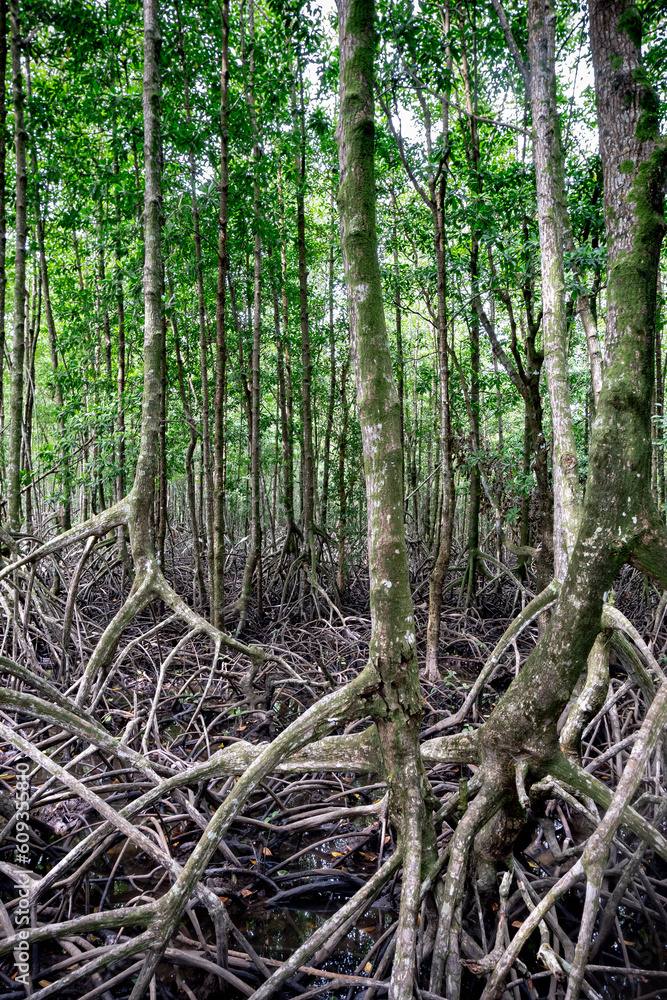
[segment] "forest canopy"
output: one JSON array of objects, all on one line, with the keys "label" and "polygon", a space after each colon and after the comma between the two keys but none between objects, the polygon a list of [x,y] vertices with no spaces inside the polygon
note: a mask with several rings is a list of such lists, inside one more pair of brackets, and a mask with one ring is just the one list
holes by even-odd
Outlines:
[{"label": "forest canopy", "polygon": [[331,997],[436,1000],[666,997],[667,554],[664,395],[667,8],[658,0],[527,1],[275,0],[0,0],[0,916],[0,979],[7,998]]}]

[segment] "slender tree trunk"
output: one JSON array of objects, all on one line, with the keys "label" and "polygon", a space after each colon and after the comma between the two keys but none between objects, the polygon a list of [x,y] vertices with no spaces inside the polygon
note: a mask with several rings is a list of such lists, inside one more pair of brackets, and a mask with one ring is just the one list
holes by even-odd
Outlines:
[{"label": "slender tree trunk", "polygon": [[391,1000],[412,999],[424,816],[424,780],[419,758],[418,739],[421,702],[404,525],[399,401],[394,380],[385,321],[377,249],[373,139],[374,132],[373,67],[375,17],[373,0],[341,0],[339,7],[340,111],[337,133],[339,151],[341,239],[347,293],[351,346],[355,369],[366,481],[372,633],[369,656],[381,675],[383,709],[377,716],[390,790],[391,808],[398,822],[404,846],[403,880],[390,994]]},{"label": "slender tree trunk", "polygon": [[[115,256],[115,277],[117,324],[118,328],[117,343],[116,402],[117,407],[116,428],[116,456],[117,472],[115,484],[115,498],[118,502],[125,496],[126,488],[126,439],[125,387],[126,379],[126,334],[125,305],[123,285],[121,234],[121,216],[120,197],[117,184],[114,188],[115,225],[116,229],[114,244]],[[132,576],[133,570],[128,550],[128,534],[127,527],[124,523],[117,528],[118,549],[123,568],[123,577]],[[117,136],[114,131],[114,175],[118,178],[119,168]]]},{"label": "slender tree trunk", "polygon": [[437,253],[438,291],[438,361],[440,385],[440,412],[442,503],[439,530],[439,543],[436,558],[429,580],[429,606],[425,666],[426,678],[435,683],[439,678],[438,661],[443,587],[450,560],[454,527],[455,509],[455,487],[452,454],[452,440],[449,389],[449,363],[447,348],[446,268],[444,260],[445,247],[444,240],[444,214],[442,210],[443,201],[439,200],[438,208]]},{"label": "slender tree trunk", "polygon": [[[125,403],[126,353],[125,308],[121,259],[121,222],[119,193],[115,191],[115,214],[116,228],[115,253],[117,320],[118,326],[117,349],[117,376],[116,380],[117,416],[116,426],[117,432],[116,452],[118,469],[116,487],[116,499],[120,500],[125,494]],[[114,148],[114,174],[118,178],[119,168],[117,149]]]},{"label": "slender tree trunk", "polygon": [[229,0],[223,0],[222,13],[221,70],[220,153],[220,183],[218,237],[218,272],[216,306],[216,373],[214,451],[214,516],[213,563],[214,567],[212,621],[219,628],[223,628],[225,599],[224,582],[225,550],[225,412],[226,382],[226,297],[228,262],[227,235],[228,221],[228,93],[229,71],[228,50],[229,28]]},{"label": "slender tree trunk", "polygon": [[5,326],[6,291],[6,147],[7,142],[6,119],[6,75],[7,53],[7,0],[0,0],[0,431],[4,428],[5,416],[3,379],[6,331]]},{"label": "slender tree trunk", "polygon": [[565,304],[565,279],[563,258],[566,211],[564,183],[564,161],[557,104],[555,58],[556,15],[553,0],[529,0],[528,8],[531,107],[532,111],[542,279],[543,341],[550,400],[554,445],[554,571],[557,578],[563,580],[578,529],[581,499],[576,448],[570,402],[569,373],[567,358],[567,324]]},{"label": "slender tree trunk", "polygon": [[10,529],[19,531],[21,518],[21,505],[20,482],[23,404],[25,339],[26,255],[27,227],[27,182],[23,79],[21,63],[21,33],[18,0],[10,0],[12,81],[14,116],[14,133],[16,168],[16,237],[14,291],[14,308],[8,470],[8,518]]},{"label": "slender tree trunk", "polygon": [[416,337],[413,361],[412,412],[412,429],[410,445],[410,493],[412,497],[412,509],[414,530],[416,539],[420,537],[420,527],[418,485],[418,449],[419,438],[418,434],[419,424],[419,411],[417,399],[417,359],[420,339]]},{"label": "slender tree trunk", "polygon": [[[470,355],[471,374],[470,379],[470,444],[473,457],[470,472],[470,497],[467,546],[468,550],[468,561],[466,573],[466,606],[471,606],[475,597],[479,540],[479,524],[481,493],[480,473],[476,464],[480,449],[479,418],[480,412],[480,366],[479,321],[475,312],[469,323]],[[460,7],[458,13],[461,38],[461,65],[468,118],[469,134],[466,138],[467,154],[476,195],[481,196],[480,149],[476,115],[477,96],[476,83],[476,66],[471,70],[468,59],[463,16]],[[471,221],[470,277],[473,296],[477,295],[479,276],[479,243],[476,230]],[[473,4],[473,16],[476,9]]]},{"label": "slender tree trunk", "polygon": [[279,415],[283,465],[282,474],[282,500],[287,526],[285,545],[287,550],[293,543],[294,522],[293,495],[293,453],[288,420],[286,373],[285,355],[278,298],[278,294],[274,292],[274,322],[276,333],[277,359],[278,393]]},{"label": "slender tree trunk", "polygon": [[156,519],[156,555],[158,564],[163,573],[166,571],[165,554],[165,545],[167,530],[168,507],[167,502],[167,490],[168,486],[166,436],[167,416],[167,365],[166,342],[166,316],[163,310],[162,318],[163,326],[163,344],[160,370],[161,374],[160,421],[158,478],[158,489]]},{"label": "slender tree trunk", "polygon": [[[524,471],[526,476],[530,470],[531,454],[536,481],[541,540],[535,563],[538,591],[544,589],[551,576],[553,537],[552,498],[548,475],[548,454],[543,429],[543,417],[539,383],[543,357],[536,347],[538,328],[532,317],[529,291],[524,287],[524,297],[527,308],[528,330],[524,337],[525,360],[517,346],[517,333],[512,301],[509,293],[498,292],[507,310],[511,331],[511,349],[514,359],[514,365],[498,340],[494,326],[482,306],[480,297],[476,296],[474,302],[475,309],[489,337],[494,355],[501,363],[525,403]],[[528,543],[528,522],[529,502],[527,497],[523,509],[522,546]],[[494,275],[493,256],[489,254],[491,270]]]},{"label": "slender tree trunk", "polygon": [[339,387],[341,402],[341,426],[338,445],[338,494],[339,508],[338,541],[337,587],[341,600],[345,593],[346,585],[345,556],[346,543],[347,509],[346,456],[349,414],[347,392],[347,383],[350,359],[349,355],[342,367],[340,376]]},{"label": "slender tree trunk", "polygon": [[161,244],[162,232],[162,200],[160,162],[160,87],[159,64],[161,43],[157,0],[144,0],[144,62],[143,95],[145,185],[144,190],[144,259],[143,284],[145,308],[143,353],[144,369],[140,447],[131,499],[130,533],[133,557],[137,579],[150,570],[154,554],[151,525],[156,477],[158,473],[162,390],[162,362],[164,346],[164,330],[162,314],[162,299],[164,276]]},{"label": "slender tree trunk", "polygon": [[[430,197],[432,208],[437,284],[437,343],[440,392],[440,418],[442,501],[439,529],[435,536],[440,538],[435,561],[429,580],[429,605],[425,665],[425,675],[433,684],[439,679],[438,658],[443,588],[450,561],[455,517],[455,489],[452,453],[452,439],[449,386],[449,362],[447,344],[447,275],[445,218],[444,209],[447,172],[444,168],[438,180],[434,178],[430,185]],[[450,18],[449,2],[446,0],[444,18],[447,69],[451,71],[452,55],[449,42]],[[449,137],[449,93],[443,96],[443,149],[447,148]]]},{"label": "slender tree trunk", "polygon": [[[295,545],[296,535],[294,503],[294,455],[293,432],[293,403],[289,331],[289,303],[287,285],[287,249],[285,227],[285,211],[281,170],[278,166],[278,181],[280,212],[281,244],[282,318],[282,333],[280,316],[275,312],[278,359],[278,374],[281,402],[281,431],[283,462],[283,491],[287,530],[285,552],[292,551]],[[277,310],[277,300],[274,304],[274,310]]]},{"label": "slender tree trunk", "polygon": [[109,385],[112,381],[112,352],[110,319],[105,297],[106,270],[105,255],[104,224],[103,210],[104,204],[101,196],[99,205],[98,226],[98,285],[99,307],[102,318],[102,323],[106,378]]},{"label": "slender tree trunk", "polygon": [[391,193],[392,207],[393,235],[394,244],[393,251],[394,281],[395,282],[394,297],[395,324],[396,330],[396,350],[397,388],[399,399],[400,433],[401,439],[402,467],[402,480],[405,484],[405,441],[404,418],[404,362],[402,328],[402,313],[398,243],[397,208],[395,190],[392,183]]},{"label": "slender tree trunk", "polygon": [[322,526],[326,529],[328,508],[330,465],[330,451],[334,417],[334,410],[336,387],[335,332],[334,321],[334,240],[333,235],[334,217],[334,197],[332,189],[331,212],[332,229],[329,254],[329,287],[328,291],[329,321],[330,375],[330,383],[324,446],[322,491],[321,510]]},{"label": "slender tree trunk", "polygon": [[168,286],[171,303],[170,317],[175,347],[179,391],[185,417],[190,429],[190,439],[185,457],[186,490],[192,537],[192,551],[194,567],[193,578],[193,595],[195,606],[204,600],[206,594],[204,576],[201,562],[200,539],[200,529],[197,512],[193,457],[197,446],[198,434],[188,399],[180,341],[171,275],[167,273]]},{"label": "slender tree trunk", "polygon": [[60,464],[60,479],[62,494],[62,509],[59,519],[62,532],[71,528],[71,497],[69,452],[64,409],[64,400],[59,375],[59,366],[57,350],[57,335],[51,302],[47,260],[45,246],[45,222],[42,214],[38,175],[37,152],[33,141],[31,149],[31,169],[35,192],[36,229],[38,246],[40,274],[54,384],[54,397],[58,414]]},{"label": "slender tree trunk", "polygon": [[251,473],[251,538],[245,565],[239,602],[240,608],[239,632],[245,623],[251,594],[254,574],[258,570],[258,614],[261,615],[261,523],[260,468],[260,378],[262,260],[260,167],[261,155],[254,91],[254,0],[250,0],[248,15],[248,31],[251,42],[249,57],[249,83],[246,95],[253,131],[253,152],[254,176],[253,193],[254,269],[252,318],[253,340],[251,359],[251,404],[249,417],[250,427]]},{"label": "slender tree trunk", "polygon": [[303,497],[304,533],[311,574],[315,572],[314,515],[315,489],[315,467],[313,445],[313,426],[311,393],[312,371],[308,306],[308,295],[305,226],[305,191],[306,147],[304,102],[300,60],[299,55],[297,68],[299,84],[299,103],[297,108],[296,95],[292,95],[293,114],[298,122],[298,151],[295,161],[296,174],[297,234],[301,344],[302,378],[303,472]]},{"label": "slender tree trunk", "polygon": [[[215,576],[214,545],[214,487],[213,466],[211,452],[209,387],[208,374],[208,348],[201,248],[200,221],[196,188],[196,164],[193,146],[189,144],[188,153],[193,225],[193,238],[197,271],[197,292],[202,393],[202,461],[205,486],[205,499],[207,547],[207,557],[210,582],[213,586]],[[189,81],[180,17],[180,8],[177,2],[176,7],[179,52],[183,77],[183,88],[184,106],[188,125],[192,124]],[[211,594],[211,608],[215,606],[214,596]]]},{"label": "slender tree trunk", "polygon": [[25,529],[28,534],[34,533],[34,489],[32,485],[32,445],[35,398],[35,357],[41,322],[41,289],[36,272],[33,281],[33,312],[30,316],[30,296],[26,296],[26,333],[25,366],[26,377],[24,412],[22,424],[22,448],[23,454],[21,465],[25,472],[28,480],[25,492]]},{"label": "slender tree trunk", "polygon": [[[471,449],[474,454],[470,474],[470,503],[467,545],[468,551],[466,606],[470,606],[475,599],[479,544],[479,531],[481,492],[480,474],[476,463],[480,450],[479,420],[480,406],[480,368],[479,323],[474,316],[470,322],[470,362],[471,366],[470,393],[472,417],[470,432]],[[479,280],[478,266],[478,241],[473,238],[471,248],[470,264],[471,284],[475,288]]]},{"label": "slender tree trunk", "polygon": [[[521,501],[520,530],[520,547],[528,546],[530,539],[530,494],[527,490],[523,495]],[[523,454],[523,473],[526,480],[530,473],[531,459],[531,430],[527,404],[525,404]],[[518,568],[521,577],[525,582],[527,578],[526,565],[526,557],[519,557]]]},{"label": "slender tree trunk", "polygon": [[544,434],[542,402],[539,385],[539,375],[532,374],[529,381],[526,413],[530,430],[531,451],[536,483],[538,517],[541,531],[541,546],[535,565],[536,583],[539,593],[546,586],[551,576],[553,565],[553,496],[549,481],[547,441]]}]

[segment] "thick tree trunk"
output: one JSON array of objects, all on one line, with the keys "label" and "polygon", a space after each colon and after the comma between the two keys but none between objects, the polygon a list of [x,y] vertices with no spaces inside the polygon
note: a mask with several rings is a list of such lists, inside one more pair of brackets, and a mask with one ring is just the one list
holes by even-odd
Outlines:
[{"label": "thick tree trunk", "polygon": [[[667,536],[651,494],[650,404],[653,390],[656,296],[660,250],[665,231],[664,192],[667,173],[667,143],[658,134],[658,102],[640,62],[641,19],[637,9],[625,0],[590,0],[589,13],[603,175],[608,261],[606,330],[607,362],[591,439],[588,480],[579,531],[556,607],[545,635],[485,725],[480,738],[487,767],[495,765],[508,783],[513,765],[523,754],[530,758],[529,770],[536,776],[551,768],[554,774],[571,774],[558,746],[555,724],[580,674],[600,628],[603,600],[622,564],[629,559],[667,586]],[[606,857],[598,855],[591,866],[586,859],[588,930],[580,935],[568,997],[576,1000],[589,947]],[[484,1000],[497,997],[503,989],[497,972],[484,990]]]},{"label": "thick tree trunk", "polygon": [[631,558],[667,585],[667,540],[650,491],[650,402],[653,389],[653,360],[658,262],[665,227],[663,210],[667,154],[666,142],[657,135],[656,99],[647,82],[639,57],[640,21],[635,9],[622,0],[612,3],[593,0],[590,5],[591,39],[595,72],[608,251],[606,342],[609,355],[592,435],[588,479],[580,529],[556,608],[544,637],[483,728],[482,741],[487,759],[504,760],[506,768],[524,752],[532,756],[531,768],[538,774],[559,756],[555,724],[583,668],[599,629],[603,598],[622,564]]},{"label": "thick tree trunk", "polygon": [[403,517],[403,494],[399,402],[394,379],[385,322],[377,248],[375,205],[373,67],[374,41],[374,5],[372,0],[341,0],[339,7],[340,109],[337,136],[339,150],[341,238],[350,327],[351,350],[355,368],[366,480],[372,633],[369,658],[381,675],[381,693],[375,707],[393,808],[404,846],[403,881],[390,995],[393,1000],[407,1000],[413,995],[414,951],[419,895],[422,840],[424,781],[419,758],[418,735],[421,706],[413,615]]},{"label": "thick tree trunk", "polygon": [[8,496],[8,518],[10,529],[19,531],[21,518],[21,502],[20,483],[23,405],[25,340],[26,254],[27,228],[27,182],[23,79],[21,63],[21,32],[18,0],[10,0],[11,33],[11,50],[16,170],[16,243],[15,256],[13,333],[7,492]]},{"label": "thick tree trunk", "polygon": [[664,382],[662,360],[662,344],[659,324],[656,324],[655,363],[655,389],[656,411],[658,419],[655,424],[656,433],[655,448],[655,459],[657,475],[656,494],[656,500],[659,506],[665,503],[665,470],[664,441]]}]

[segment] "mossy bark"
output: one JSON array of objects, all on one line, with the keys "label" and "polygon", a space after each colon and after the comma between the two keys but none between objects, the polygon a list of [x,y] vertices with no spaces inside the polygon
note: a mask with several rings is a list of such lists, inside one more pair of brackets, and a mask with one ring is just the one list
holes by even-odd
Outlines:
[{"label": "mossy bark", "polygon": [[401,834],[404,851],[404,869],[391,992],[393,998],[411,997],[414,968],[414,946],[419,895],[419,876],[426,783],[419,755],[418,736],[421,706],[412,599],[410,591],[403,514],[402,450],[399,400],[394,380],[385,320],[377,247],[374,153],[374,0],[342,0],[339,9],[340,108],[337,137],[339,151],[341,242],[346,284],[352,356],[354,363],[363,447],[368,516],[368,542],[372,631],[369,660],[380,676],[379,691],[373,705],[390,792],[390,807]]},{"label": "mossy bark", "polygon": [[[622,25],[627,2],[606,4],[595,1],[590,6],[592,48],[595,73],[608,247],[607,365],[591,439],[588,480],[579,533],[555,611],[544,637],[488,721],[482,734],[483,757],[503,757],[509,765],[510,758],[529,753],[536,771],[549,766],[549,757],[557,757],[556,722],[585,664],[600,628],[603,600],[623,562],[632,557],[647,568],[665,585],[667,568],[665,535],[650,491],[650,407],[653,384],[653,352],[658,262],[664,231],[664,187],[667,164],[665,143],[651,118],[654,97],[642,70],[638,46]],[[634,169],[628,171],[627,162],[631,157]]]}]

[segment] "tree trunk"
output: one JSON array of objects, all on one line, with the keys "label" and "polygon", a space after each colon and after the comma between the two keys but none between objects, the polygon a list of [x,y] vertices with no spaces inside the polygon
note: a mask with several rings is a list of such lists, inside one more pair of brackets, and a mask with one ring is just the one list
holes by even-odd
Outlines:
[{"label": "tree trunk", "polygon": [[[246,97],[252,123],[254,174],[253,194],[254,266],[252,319],[253,341],[251,360],[251,401],[249,417],[251,464],[251,538],[245,565],[239,602],[240,612],[238,631],[242,629],[247,616],[254,574],[258,570],[258,614],[261,615],[261,521],[260,488],[260,373],[262,260],[260,171],[261,153],[254,93],[254,55],[251,47],[249,58],[249,82]],[[254,4],[251,0],[248,11],[248,32],[254,43]]]},{"label": "tree trunk", "polygon": [[69,530],[71,526],[71,508],[69,456],[62,389],[60,383],[56,328],[51,303],[47,260],[45,246],[45,222],[42,214],[38,175],[37,152],[33,141],[31,149],[31,169],[35,191],[35,211],[40,273],[54,386],[54,397],[58,413],[60,464],[60,486],[62,493],[62,509],[59,516],[61,531]]},{"label": "tree trunk", "polygon": [[665,500],[664,438],[664,386],[662,362],[662,347],[660,327],[656,322],[655,365],[655,396],[656,406],[655,437],[656,490],[656,500],[659,506],[663,505]]},{"label": "tree trunk", "polygon": [[26,473],[27,483],[23,491],[25,495],[25,531],[29,534],[34,533],[34,488],[32,484],[32,443],[35,400],[35,358],[41,323],[41,304],[42,300],[41,289],[37,273],[33,275],[33,305],[32,316],[30,309],[30,295],[26,295],[26,333],[25,360],[26,386],[22,427],[22,455],[21,466]]},{"label": "tree trunk", "polygon": [[[118,323],[116,392],[117,404],[117,445],[116,449],[118,469],[116,487],[116,500],[120,500],[125,494],[125,403],[126,353],[125,308],[121,259],[121,222],[119,193],[115,189],[115,214],[116,228],[115,251],[117,318]],[[114,147],[114,176],[119,177],[119,167],[117,149]]]},{"label": "tree trunk", "polygon": [[199,602],[203,602],[206,593],[201,561],[200,542],[200,530],[197,512],[193,458],[197,444],[198,436],[196,427],[188,400],[175,304],[173,285],[169,272],[167,278],[171,303],[170,318],[174,339],[179,390],[185,417],[190,429],[190,439],[184,460],[186,479],[187,502],[192,535],[193,575],[193,600],[196,607]]},{"label": "tree trunk", "polygon": [[[477,465],[480,448],[479,419],[480,411],[480,368],[479,319],[474,311],[469,323],[470,355],[471,372],[470,379],[470,447],[472,454],[470,473],[470,500],[467,545],[468,549],[466,607],[473,603],[475,596],[479,542],[479,523],[481,492],[480,473]],[[463,15],[460,8],[458,12],[461,38],[461,65],[468,118],[469,133],[465,145],[475,193],[479,197],[481,193],[482,180],[479,172],[480,150],[476,116],[477,93],[476,88],[476,65],[471,73],[467,52]],[[479,277],[479,243],[476,229],[471,221],[470,276],[472,295],[477,295]]]},{"label": "tree trunk", "polygon": [[214,576],[212,591],[212,622],[218,629],[224,626],[225,593],[224,588],[225,542],[225,408],[226,386],[226,295],[228,264],[227,233],[228,223],[228,156],[228,103],[229,64],[228,55],[229,27],[229,0],[223,0],[222,13],[220,141],[220,182],[218,236],[218,271],[216,305],[216,378],[214,444],[214,523],[213,554]]},{"label": "tree trunk", "polygon": [[[156,553],[158,565],[164,574],[166,570],[165,555],[165,545],[167,530],[167,496],[168,486],[166,436],[167,416],[167,387],[166,316],[163,309],[162,317],[163,333],[163,342],[161,362],[160,427],[159,443],[158,490],[156,517]],[[163,285],[162,295],[165,293]]]},{"label": "tree trunk", "polygon": [[398,241],[397,211],[395,192],[393,185],[391,190],[393,222],[393,238],[394,242],[393,255],[395,289],[394,294],[394,303],[396,334],[396,352],[397,388],[399,399],[400,428],[402,453],[402,479],[405,484],[405,459],[404,406],[404,362],[402,328],[402,314]]},{"label": "tree trunk", "polygon": [[0,0],[0,431],[4,428],[5,419],[3,377],[6,333],[5,328],[6,283],[6,74],[7,52],[7,0]]},{"label": "tree trunk", "polygon": [[346,586],[345,555],[346,541],[347,511],[346,457],[348,424],[349,416],[347,393],[347,383],[350,359],[349,355],[342,367],[339,384],[341,403],[341,426],[338,447],[338,489],[339,511],[338,534],[337,587],[340,598],[344,597]]},{"label": "tree trunk", "polygon": [[394,379],[385,322],[377,248],[375,204],[373,65],[374,43],[374,0],[341,0],[339,7],[340,105],[337,139],[339,148],[341,240],[349,313],[351,349],[355,370],[366,480],[372,633],[369,658],[381,676],[381,693],[375,709],[388,777],[392,810],[397,819],[404,846],[403,881],[390,995],[393,1000],[408,1000],[412,997],[422,841],[424,780],[419,758],[418,739],[421,701],[403,516],[403,494],[399,402]]},{"label": "tree trunk", "polygon": [[331,213],[332,229],[329,253],[329,337],[330,359],[330,383],[324,446],[322,491],[321,510],[322,527],[326,529],[327,525],[330,467],[330,457],[331,437],[333,428],[336,385],[335,335],[334,318],[334,245],[333,228],[335,224],[334,207],[334,194],[332,189]]},{"label": "tree trunk", "polygon": [[[197,293],[202,393],[202,461],[205,486],[205,521],[208,546],[207,553],[209,580],[212,586],[215,575],[214,550],[214,481],[211,454],[209,385],[208,380],[208,349],[201,246],[200,221],[196,188],[196,166],[193,146],[190,144],[188,150],[189,174],[193,224],[193,238],[197,271]],[[179,52],[183,77],[183,94],[185,114],[189,126],[192,122],[190,99],[190,86],[180,18],[180,8],[177,2],[176,7]],[[211,594],[211,607],[214,608],[214,600]]]},{"label": "tree trunk", "polygon": [[[430,184],[430,193],[433,221],[437,284],[437,343],[440,392],[440,416],[442,505],[439,529],[435,534],[439,541],[435,562],[429,579],[429,604],[425,664],[425,677],[434,684],[439,680],[438,658],[444,581],[449,567],[454,527],[455,507],[455,487],[452,454],[452,435],[449,390],[449,361],[447,345],[447,276],[445,215],[444,210],[446,189],[447,169],[442,169],[439,180],[433,179]],[[449,94],[445,93],[442,103],[443,134],[442,145],[446,151],[449,140]],[[446,56],[447,68],[451,73],[452,55],[449,41],[450,15],[449,4],[447,0],[444,13],[444,30],[446,38]]]},{"label": "tree trunk", "polygon": [[161,43],[156,0],[144,0],[144,62],[143,95],[145,184],[144,189],[144,256],[143,285],[145,306],[143,354],[144,374],[140,447],[131,499],[130,532],[133,558],[137,576],[149,571],[154,554],[151,524],[156,479],[158,472],[162,390],[162,363],[164,343],[162,304],[164,277],[161,243],[162,233],[162,202],[160,160],[159,56]]},{"label": "tree trunk", "polygon": [[576,537],[579,521],[581,497],[576,448],[570,402],[569,373],[567,358],[567,322],[565,304],[565,279],[563,258],[566,211],[564,180],[564,161],[556,94],[556,15],[553,0],[529,0],[528,9],[531,108],[532,112],[542,281],[543,343],[551,409],[554,447],[553,475],[554,485],[554,571],[557,579],[563,579]]},{"label": "tree trunk", "polygon": [[282,321],[277,311],[277,301],[274,306],[276,328],[281,419],[281,434],[283,461],[283,499],[287,524],[285,547],[286,554],[294,549],[296,531],[294,505],[294,462],[292,385],[289,331],[289,303],[287,287],[287,249],[285,229],[285,210],[282,183],[282,173],[278,165],[278,182],[280,213],[281,247],[282,315]]},{"label": "tree trunk", "polygon": [[101,194],[99,204],[98,227],[98,307],[101,313],[102,321],[106,380],[110,386],[112,379],[112,353],[110,319],[105,296],[106,271],[105,256],[104,225],[103,210],[104,205]]},{"label": "tree trunk", "polygon": [[487,763],[503,761],[506,774],[521,754],[530,754],[532,771],[539,774],[560,758],[555,724],[582,670],[599,630],[603,600],[622,564],[630,558],[665,586],[667,582],[667,536],[653,501],[650,486],[650,404],[653,387],[653,360],[658,263],[664,231],[664,185],[667,172],[667,147],[657,133],[656,99],[641,68],[639,49],[641,26],[636,10],[625,1],[592,0],[589,8],[603,174],[608,256],[606,339],[608,356],[596,419],[592,430],[589,471],[580,529],[555,610],[544,636],[484,726],[482,740]]},{"label": "tree trunk", "polygon": [[312,580],[315,572],[314,517],[315,489],[315,466],[313,446],[313,426],[311,393],[312,371],[308,306],[308,294],[305,228],[305,191],[306,147],[304,97],[300,56],[297,57],[297,68],[299,87],[299,104],[297,109],[296,95],[292,91],[292,108],[294,117],[298,119],[298,152],[295,159],[297,214],[297,241],[301,342],[302,381],[303,469],[303,501],[304,535]]},{"label": "tree trunk", "polygon": [[21,33],[18,0],[10,0],[12,81],[13,91],[15,155],[16,159],[16,237],[14,291],[14,307],[8,469],[8,520],[11,531],[19,531],[21,518],[21,502],[20,483],[23,405],[25,337],[26,258],[27,224],[27,183],[23,80],[21,62]]},{"label": "tree trunk", "polygon": [[[530,472],[530,456],[532,452],[536,484],[541,538],[535,568],[538,591],[543,590],[551,577],[553,545],[553,506],[548,474],[548,454],[543,428],[543,416],[540,389],[540,374],[544,355],[535,348],[539,325],[533,320],[528,289],[524,288],[528,328],[524,338],[525,360],[518,348],[516,323],[510,294],[498,289],[498,294],[506,308],[510,324],[513,364],[496,336],[495,327],[484,310],[479,295],[474,298],[474,306],[488,335],[494,355],[501,363],[524,401],[525,407],[524,474]],[[528,543],[528,523],[529,503],[527,499],[523,505],[522,522],[522,547]],[[491,271],[495,275],[492,255],[489,250],[489,260]]]}]

